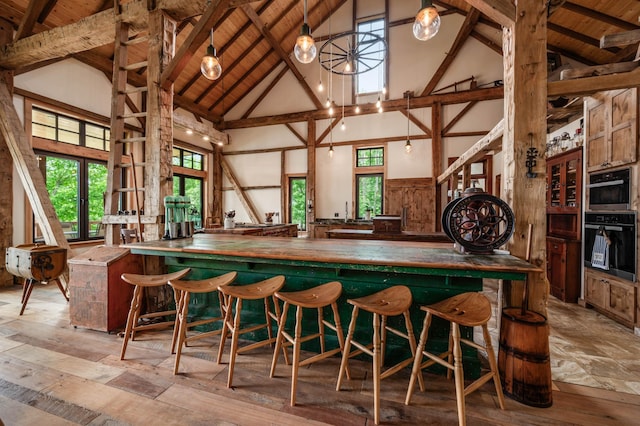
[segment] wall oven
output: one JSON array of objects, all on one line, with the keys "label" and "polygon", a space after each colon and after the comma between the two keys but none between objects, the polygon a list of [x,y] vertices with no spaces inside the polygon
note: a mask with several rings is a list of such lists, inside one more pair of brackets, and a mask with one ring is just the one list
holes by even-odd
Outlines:
[{"label": "wall oven", "polygon": [[631,172],[629,168],[621,170],[590,174],[587,188],[589,195],[589,210],[630,210],[630,197],[631,193],[630,176]]},{"label": "wall oven", "polygon": [[586,267],[597,269],[609,274],[634,282],[636,278],[636,212],[617,213],[609,212],[586,212],[585,217],[583,238],[584,242],[584,263]]}]

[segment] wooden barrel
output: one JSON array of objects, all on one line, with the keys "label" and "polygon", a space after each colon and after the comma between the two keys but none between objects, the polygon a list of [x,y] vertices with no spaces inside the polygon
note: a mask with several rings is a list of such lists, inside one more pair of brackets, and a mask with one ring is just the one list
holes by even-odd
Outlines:
[{"label": "wooden barrel", "polygon": [[499,344],[498,367],[504,392],[511,398],[524,404],[536,407],[548,407],[552,405],[552,384],[549,351],[549,329],[545,316],[531,311],[522,312],[520,308],[505,308],[502,313],[502,317]]}]

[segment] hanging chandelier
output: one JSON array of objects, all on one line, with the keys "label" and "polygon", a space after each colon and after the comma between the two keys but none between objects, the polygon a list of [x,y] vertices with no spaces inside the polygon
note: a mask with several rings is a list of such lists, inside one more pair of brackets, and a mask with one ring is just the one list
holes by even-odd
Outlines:
[{"label": "hanging chandelier", "polygon": [[348,31],[336,35],[329,38],[320,48],[318,58],[320,65],[326,70],[339,75],[354,75],[363,73],[374,69],[383,64],[387,56],[387,44],[384,38],[374,33],[370,32]]}]

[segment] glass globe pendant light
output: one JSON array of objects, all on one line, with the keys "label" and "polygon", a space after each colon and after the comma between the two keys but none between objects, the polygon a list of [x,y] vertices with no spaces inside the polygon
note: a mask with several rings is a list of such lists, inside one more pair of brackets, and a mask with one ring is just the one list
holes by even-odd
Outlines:
[{"label": "glass globe pendant light", "polygon": [[222,68],[219,60],[216,54],[216,50],[213,44],[213,27],[211,30],[211,40],[210,44],[207,48],[207,53],[203,58],[201,62],[201,72],[204,77],[210,80],[216,80],[221,76],[222,72]]},{"label": "glass globe pendant light", "polygon": [[432,0],[422,0],[422,6],[415,19],[413,27],[413,34],[418,40],[425,41],[430,39],[436,35],[440,27],[440,17],[436,8],[432,4]]},{"label": "glass globe pendant light", "polygon": [[307,0],[304,0],[304,22],[301,28],[300,34],[298,37],[294,46],[294,55],[299,62],[306,64],[310,63],[316,57],[317,51],[314,40],[310,34],[310,29],[307,23]]}]

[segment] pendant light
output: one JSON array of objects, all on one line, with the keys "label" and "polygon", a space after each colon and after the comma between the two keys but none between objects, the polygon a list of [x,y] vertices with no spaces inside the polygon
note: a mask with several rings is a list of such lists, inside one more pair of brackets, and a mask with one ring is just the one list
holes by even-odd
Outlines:
[{"label": "pendant light", "polygon": [[432,4],[432,0],[422,0],[421,4],[422,6],[419,12],[417,13],[413,27],[413,34],[418,40],[425,41],[430,39],[436,35],[440,27],[440,17],[436,8]]},{"label": "pendant light", "polygon": [[407,138],[405,146],[405,151],[408,155],[412,150],[412,146],[410,140],[410,94],[411,94],[408,90],[406,94],[407,96]]},{"label": "pendant light", "polygon": [[206,55],[203,58],[201,62],[201,72],[204,77],[210,80],[216,80],[221,76],[222,72],[222,68],[219,60],[216,54],[216,50],[213,43],[213,27],[211,30],[211,41],[209,46],[208,46]]},{"label": "pendant light", "polygon": [[307,23],[307,0],[304,0],[304,21],[294,47],[294,55],[299,62],[306,64],[310,63],[316,56],[317,51],[314,40],[310,34],[310,29]]}]

